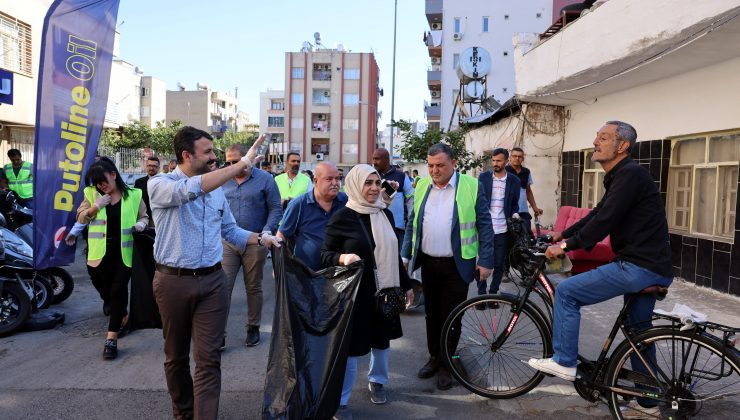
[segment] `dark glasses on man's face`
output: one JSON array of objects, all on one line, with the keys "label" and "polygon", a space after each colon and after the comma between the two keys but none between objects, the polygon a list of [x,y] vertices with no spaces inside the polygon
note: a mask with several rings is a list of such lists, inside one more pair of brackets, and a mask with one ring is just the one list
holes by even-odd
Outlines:
[{"label": "dark glasses on man's face", "polygon": [[233,164],[236,164],[240,162],[240,160],[235,160],[233,161],[227,161],[224,163],[224,167],[229,166]]}]

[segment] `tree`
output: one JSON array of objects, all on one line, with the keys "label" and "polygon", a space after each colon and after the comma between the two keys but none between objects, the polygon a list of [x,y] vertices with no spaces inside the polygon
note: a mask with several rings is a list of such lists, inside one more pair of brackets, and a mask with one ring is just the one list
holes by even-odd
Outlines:
[{"label": "tree", "polygon": [[482,166],[486,160],[486,156],[477,156],[466,148],[464,138],[467,131],[463,128],[446,132],[440,129],[428,129],[422,133],[414,132],[411,121],[401,120],[393,123],[393,127],[398,127],[401,135],[404,139],[404,143],[399,149],[401,157],[408,162],[420,162],[426,160],[428,151],[431,146],[438,143],[444,143],[450,146],[452,150],[453,159],[457,161],[457,169],[464,173],[470,170],[478,168]]},{"label": "tree", "polygon": [[100,144],[115,148],[130,148],[137,149],[148,147],[157,153],[166,154],[174,154],[173,141],[175,134],[183,124],[177,120],[166,124],[163,122],[157,122],[154,129],[139,121],[133,121],[127,124],[123,125],[117,130],[106,130],[101,134]]}]

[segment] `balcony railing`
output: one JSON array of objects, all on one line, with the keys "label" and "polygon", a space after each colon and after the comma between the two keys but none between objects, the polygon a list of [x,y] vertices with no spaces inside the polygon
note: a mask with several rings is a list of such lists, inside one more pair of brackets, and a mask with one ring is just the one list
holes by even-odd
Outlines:
[{"label": "balcony railing", "polygon": [[431,71],[427,71],[427,77],[428,85],[430,88],[434,87],[441,86],[441,71],[439,70],[429,70]]},{"label": "balcony railing", "polygon": [[426,107],[425,108],[425,112],[427,116],[427,119],[439,119],[441,115],[441,107],[437,106],[428,106]]},{"label": "balcony railing", "polygon": [[331,81],[332,79],[332,74],[331,70],[314,70],[312,76],[312,80],[317,81]]}]

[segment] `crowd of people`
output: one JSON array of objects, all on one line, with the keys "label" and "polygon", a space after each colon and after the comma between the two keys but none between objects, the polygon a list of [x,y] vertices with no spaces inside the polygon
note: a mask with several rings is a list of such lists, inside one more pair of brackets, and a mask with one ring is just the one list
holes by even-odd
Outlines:
[{"label": "crowd of people", "polygon": [[[392,286],[404,289],[407,306],[423,292],[428,359],[416,375],[422,379],[436,377],[437,389],[448,390],[453,380],[441,356],[439,340],[445,320],[454,307],[466,299],[472,282],[480,294],[497,292],[506,269],[507,221],[516,214],[527,223],[544,212],[535,203],[532,174],[524,165],[524,151],[520,148],[492,150],[491,167],[477,178],[458,172],[452,151],[447,144],[434,144],[427,152],[428,177],[421,177],[415,169],[410,175],[391,164],[389,151],[376,149],[371,164],[357,164],[345,174],[331,162],[318,162],[310,176],[300,172],[300,153],[287,155],[285,173],[275,176],[259,167],[257,151],[264,140],[261,136],[248,152],[241,144],[228,147],[224,165],[217,169],[211,134],[192,127],[182,127],[174,138],[176,161],[160,169],[159,158],[149,157],[146,164],[147,175],[136,181],[134,189],[125,185],[114,164],[103,158],[87,169],[85,198],[76,215],[80,226],[88,226],[88,271],[110,318],[103,356],[115,359],[118,335],[126,321],[126,289],[131,273],[131,235],[148,227],[155,227],[153,292],[161,315],[164,337],[165,375],[175,418],[217,418],[221,380],[220,353],[226,344],[226,326],[233,286],[238,272],[242,268],[248,308],[244,345],[251,348],[260,342],[263,271],[269,248],[289,245],[291,252],[313,270],[365,260],[354,308],[352,332],[337,418],[353,418],[348,404],[357,373],[358,357],[370,354],[368,385],[369,399],[376,404],[386,403],[391,341],[403,336],[401,317],[382,317],[375,309],[375,292]],[[607,172],[605,197],[586,219],[555,238],[568,240],[547,250],[552,257],[573,249],[588,248],[637,214],[649,215],[650,229],[634,221],[638,244],[626,234],[611,236],[619,266],[573,277],[556,290],[554,357],[530,362],[531,367],[571,380],[577,345],[579,308],[652,284],[670,284],[670,262],[664,213],[652,180],[628,157],[637,135],[629,124],[612,120],[603,126],[594,142],[594,158]],[[606,289],[595,285],[623,269],[624,284]],[[652,307],[647,295],[645,304],[632,316],[643,321]],[[652,247],[650,260],[637,256],[646,245]],[[409,277],[411,272],[421,269],[421,287]],[[195,366],[194,378],[190,372],[191,341]],[[650,214],[643,207],[656,203]]]}]

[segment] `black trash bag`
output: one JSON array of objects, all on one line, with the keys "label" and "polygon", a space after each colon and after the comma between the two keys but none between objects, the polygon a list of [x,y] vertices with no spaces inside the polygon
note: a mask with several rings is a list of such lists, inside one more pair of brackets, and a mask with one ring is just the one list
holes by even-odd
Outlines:
[{"label": "black trash bag", "polygon": [[273,251],[273,265],[276,282],[276,300],[271,343],[265,383],[262,413],[264,419],[331,419],[339,405],[349,348],[353,306],[362,274],[362,261],[346,267],[333,267],[315,272],[289,253],[287,245]]},{"label": "black trash bag", "polygon": [[152,285],[155,268],[155,262],[153,256],[153,248],[155,236],[154,229],[148,228],[141,232],[133,232],[134,241],[132,267],[132,275],[128,324],[129,330],[153,328],[162,329],[162,324],[158,307],[154,298]]}]

